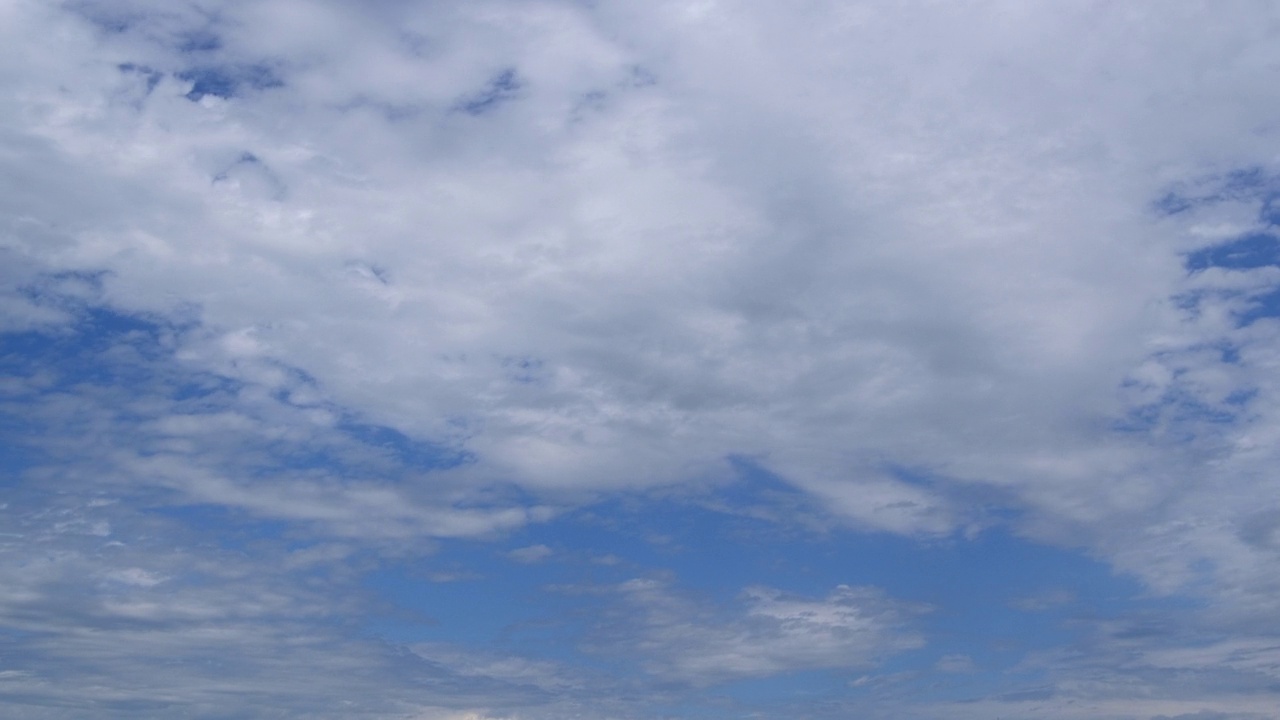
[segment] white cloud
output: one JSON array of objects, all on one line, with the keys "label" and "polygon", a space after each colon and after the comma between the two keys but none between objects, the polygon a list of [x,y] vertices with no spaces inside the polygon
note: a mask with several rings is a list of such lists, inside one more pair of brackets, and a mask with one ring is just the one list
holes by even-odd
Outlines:
[{"label": "white cloud", "polygon": [[[1270,158],[1263,122],[1280,101],[1264,91],[1272,48],[1243,7],[1181,17],[1091,6],[854,9],[820,2],[789,10],[653,3],[643,10],[490,2],[449,9],[393,3],[360,14],[327,2],[223,6],[218,13],[86,2],[65,9],[29,2],[10,7],[6,64],[16,84],[6,111],[5,146],[25,178],[7,198],[6,251],[20,269],[10,288],[41,270],[104,270],[105,299],[123,309],[199,313],[208,338],[187,337],[180,357],[258,384],[272,362],[305,370],[333,402],[420,439],[464,440],[479,461],[451,471],[465,485],[512,481],[542,494],[660,484],[724,475],[727,454],[750,453],[863,528],[943,534],[975,520],[948,492],[901,483],[885,467],[916,466],[948,480],[996,486],[1043,517],[1045,536],[1167,506],[1169,490],[1208,470],[1206,452],[1167,461],[1168,448],[1107,429],[1127,409],[1116,390],[1127,377],[1149,377],[1154,353],[1230,335],[1220,314],[1189,325],[1167,299],[1212,277],[1185,280],[1178,255],[1247,215],[1214,210],[1182,231],[1147,210],[1171,184]],[[187,100],[193,70],[233,74],[256,66],[278,74],[280,87],[236,86],[236,97]],[[1235,370],[1187,355],[1183,385],[1222,396],[1266,372],[1254,363]],[[476,117],[457,109],[509,69],[516,92]],[[10,294],[18,327],[61,317]],[[1262,273],[1219,275],[1216,282],[1274,283]],[[1244,334],[1253,348],[1273,346],[1264,326]],[[47,53],[15,39],[52,37]],[[186,52],[193,36],[218,39]],[[1259,416],[1249,437],[1266,437]]]},{"label": "white cloud", "polygon": [[587,639],[587,649],[600,653],[641,656],[648,672],[671,681],[698,686],[736,679],[823,668],[860,668],[873,665],[891,654],[920,647],[924,640],[909,628],[910,620],[924,609],[890,600],[876,589],[840,586],[823,598],[798,597],[767,587],[747,588],[727,613],[678,594],[662,579],[633,579],[613,588],[622,603]]},{"label": "white cloud", "polygon": [[[725,479],[730,455],[746,453],[859,529],[934,536],[983,526],[991,497],[1020,511],[1020,533],[1094,551],[1159,591],[1207,594],[1222,622],[1275,617],[1278,407],[1275,320],[1237,327],[1232,315],[1278,282],[1275,270],[1184,272],[1184,253],[1259,227],[1260,198],[1227,187],[1230,170],[1275,167],[1274,9],[1261,5],[1190,4],[1181,9],[1091,4],[809,3],[779,6],[670,2],[604,6],[564,2],[431,4],[73,2],[0,3],[0,158],[0,329],[65,328],[85,303],[156,315],[186,329],[155,340],[175,353],[164,373],[203,372],[242,383],[212,411],[88,386],[52,391],[36,372],[14,391],[35,421],[73,428],[40,441],[61,454],[60,481],[238,509],[352,538],[483,536],[551,516],[556,507],[616,489]],[[745,618],[765,629],[717,628],[702,638],[713,652],[694,654],[653,626],[660,666],[704,678],[825,664],[856,647],[800,641],[827,627],[858,638],[859,600],[835,594],[788,620],[777,597],[744,598]],[[428,474],[335,428],[345,416],[474,455],[475,461]],[[318,444],[350,473],[289,470],[260,483],[250,468],[284,466],[274,441],[292,449]],[[1164,219],[1151,207],[1170,189],[1223,197]],[[1194,312],[1171,300],[1202,292]],[[227,85],[192,102],[199,83]]]},{"label": "white cloud", "polygon": [[[969,224],[916,184],[878,219],[864,221],[837,196],[871,178],[880,198],[905,189],[871,157],[852,167],[847,131],[832,135],[834,115],[814,124],[816,107],[793,103],[793,116],[763,111],[782,86],[697,82],[720,62],[679,44],[666,56],[645,57],[646,35],[625,52],[594,26],[619,21],[546,4],[453,16],[455,36],[517,33],[513,44],[468,43],[469,48],[509,47],[508,57],[486,61],[454,47],[454,35],[427,36],[428,58],[399,44],[400,27],[431,26],[426,17],[356,22],[340,62],[315,37],[272,34],[273,53],[298,53],[285,86],[266,95],[194,104],[180,96],[188,86],[162,79],[140,108],[112,104],[109,66],[76,98],[61,98],[33,74],[30,92],[58,111],[20,129],[54,144],[62,161],[130,197],[110,223],[71,220],[72,246],[55,257],[37,246],[28,252],[50,264],[112,269],[108,297],[125,306],[171,311],[174,301],[197,303],[208,326],[226,330],[220,347],[192,348],[207,363],[264,355],[306,369],[340,402],[420,437],[443,437],[459,417],[475,429],[468,444],[483,461],[466,472],[546,488],[670,482],[704,475],[729,452],[770,452],[778,469],[799,484],[848,495],[879,487],[886,503],[844,508],[869,527],[943,532],[954,520],[931,500],[864,467],[939,444],[927,462],[956,462],[951,416],[982,417],[1036,409],[1032,428],[1054,420],[1052,399],[1028,397],[1005,410],[999,397],[1022,394],[992,364],[1028,368],[1079,344],[1066,324],[1084,321],[1070,306],[1072,278],[1046,298],[1041,284],[1020,287],[1018,263],[1056,263],[1031,251],[1065,252],[1051,241],[1005,254],[1018,233]],[[440,64],[438,76],[472,80],[422,101],[424,116],[395,122],[343,107],[369,98],[371,81]],[[527,76],[528,93],[488,118],[457,118],[448,108],[508,64]],[[289,190],[287,201],[245,194],[215,180],[246,151]],[[249,19],[225,26],[218,62],[242,65],[268,53]],[[289,28],[351,26],[328,5],[293,4]],[[949,272],[954,263],[989,251],[1004,255],[1007,278]],[[566,114],[565,96],[594,93],[608,101],[584,118]],[[970,163],[928,136],[917,152],[934,153],[940,168]],[[648,62],[662,79],[657,86],[628,87],[629,66]],[[504,358],[535,357],[539,370],[516,383]],[[385,283],[351,276],[344,267],[390,267]],[[159,70],[179,71],[194,59],[171,53],[150,60]],[[290,119],[287,139],[256,107],[261,103]],[[576,47],[577,59],[546,60],[546,47]],[[1007,342],[1043,331],[1024,356]],[[767,152],[760,163],[744,163],[744,141]],[[808,129],[791,140],[765,121]],[[546,29],[573,35],[573,42],[543,43]],[[73,200],[91,208],[97,190],[84,187]],[[1023,178],[1001,178],[1015,203]],[[669,22],[661,10],[631,32]],[[711,97],[723,100],[730,117],[703,107]],[[761,33],[752,18],[733,16],[724,20]],[[104,41],[118,54],[138,50],[114,38]],[[1034,200],[1055,214],[1057,194]],[[363,62],[360,48],[378,63],[348,77]],[[512,139],[479,152],[498,132]],[[824,64],[812,82],[834,82]],[[818,61],[801,53],[794,72]],[[765,62],[756,51],[735,61]],[[81,28],[86,63],[92,42]]]}]

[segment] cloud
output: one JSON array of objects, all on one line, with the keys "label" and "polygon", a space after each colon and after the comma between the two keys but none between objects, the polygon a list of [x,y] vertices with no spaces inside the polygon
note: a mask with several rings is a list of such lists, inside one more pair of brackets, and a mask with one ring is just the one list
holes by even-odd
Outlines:
[{"label": "cloud", "polygon": [[664,580],[635,578],[610,589],[621,603],[587,639],[587,648],[595,653],[620,654],[640,653],[647,672],[678,683],[699,686],[736,679],[829,668],[846,669],[868,667],[893,654],[922,646],[924,638],[910,629],[910,621],[922,608],[892,601],[875,589],[840,586],[823,598],[800,597],[767,587],[745,588],[727,613],[674,592]]},{"label": "cloud", "polygon": [[[358,588],[359,562],[314,564],[315,546],[293,549],[264,535],[242,537],[255,551],[248,556],[221,526],[201,531],[197,525],[107,500],[63,493],[55,497],[28,492],[11,496],[0,517],[0,624],[4,625],[3,655],[11,660],[0,674],[0,704],[27,717],[164,717],[187,714],[211,717],[245,716],[270,705],[280,717],[402,717],[418,706],[487,707],[505,704],[532,707],[546,702],[546,696],[510,674],[504,681],[478,667],[464,671],[419,657],[350,629],[371,611]],[[306,554],[313,560],[293,562]]]},{"label": "cloud", "polygon": [[1041,714],[1066,717],[1097,717],[1150,720],[1160,716],[1263,718],[1274,712],[1267,705],[1275,680],[1277,643],[1273,629],[1256,627],[1244,634],[1232,633],[1214,620],[1176,603],[1135,612],[1119,612],[1100,603],[1089,606],[1080,616],[1063,618],[1063,626],[1071,628],[1077,637],[1065,645],[1030,654],[1004,672],[1005,677],[1018,676],[1026,680],[1005,692],[995,692],[957,702],[933,702],[904,710],[909,716],[963,718]]},{"label": "cloud", "polygon": [[[321,532],[362,539],[482,536],[548,518],[554,510],[544,506],[517,504],[462,488],[421,482],[435,470],[462,461],[454,449],[413,441],[389,429],[364,423],[325,399],[303,375],[269,363],[256,365],[251,382],[205,371],[174,355],[185,328],[147,319],[92,312],[71,303],[81,322],[53,337],[30,337],[22,356],[12,355],[7,366],[14,384],[4,407],[5,417],[22,417],[22,433],[12,437],[33,452],[25,472],[34,479],[53,479],[79,491],[111,492],[127,501],[177,506],[210,506],[309,525]],[[249,346],[250,337],[235,342]]]},{"label": "cloud", "polygon": [[1148,651],[1144,656],[1144,660],[1154,666],[1164,668],[1197,670],[1217,666],[1224,666],[1237,670],[1269,676],[1273,678],[1280,677],[1280,641],[1274,638],[1253,638],[1217,642],[1207,646],[1172,648]]},{"label": "cloud", "polygon": [[548,546],[542,544],[538,544],[515,549],[507,553],[508,557],[517,562],[525,564],[534,564],[542,562],[554,554],[554,551]]},{"label": "cloud", "polygon": [[[1277,566],[1277,225],[1273,12],[1261,6],[1193,4],[1180,11],[1088,4],[741,5],[666,1],[630,6],[564,2],[346,5],[318,0],[189,3],[23,1],[0,4],[0,158],[0,298],[6,431],[20,488],[54,487],[138,510],[223,512],[243,523],[272,522],[331,547],[386,547],[506,534],[622,491],[693,486],[715,493],[737,479],[733,458],[748,457],[811,501],[757,513],[791,523],[798,505],[862,531],[936,541],[1006,524],[1023,537],[1084,550],[1160,594],[1202,600],[1202,620],[1224,634],[1275,634]],[[703,683],[803,669],[865,665],[915,642],[873,591],[845,588],[818,599],[752,589],[724,616],[650,580],[620,587],[653,674]],[[181,558],[91,569],[84,547],[39,566],[7,596],[21,622],[68,625],[224,622],[271,664],[250,617],[313,601],[265,583],[257,600],[197,593],[181,583]],[[81,604],[40,605],[82,573],[103,583]],[[1187,715],[1203,708],[1155,699],[1099,712]],[[75,651],[21,643],[32,658],[99,657],[87,635]],[[84,543],[98,542],[107,516],[69,514]],[[49,698],[52,683],[6,674],[19,696]],[[1269,662],[1263,650],[1224,641],[1237,665]],[[356,643],[358,656],[380,668],[384,650]]]},{"label": "cloud", "polygon": [[[358,19],[330,3],[279,3],[227,11],[213,28],[201,16],[76,5],[93,23],[25,6],[14,14],[27,24],[61,23],[89,63],[95,47],[110,56],[67,97],[51,90],[70,70],[49,57],[24,79],[26,102],[51,112],[14,125],[14,137],[50,156],[41,172],[65,186],[75,212],[33,203],[32,221],[64,216],[58,252],[26,229],[14,236],[23,262],[48,271],[106,270],[102,303],[167,315],[193,307],[205,333],[183,339],[182,358],[257,385],[264,363],[302,369],[333,402],[421,441],[461,438],[478,461],[449,471],[465,484],[511,481],[537,493],[560,494],[726,477],[725,456],[748,452],[861,528],[942,535],[982,519],[948,488],[906,483],[888,468],[910,463],[950,483],[991,485],[1052,523],[1089,524],[1159,504],[1160,447],[1104,428],[1127,409],[1114,396],[1183,321],[1167,299],[1186,290],[1174,228],[1138,211],[1169,186],[1141,169],[1206,141],[1205,128],[1127,105],[1121,87],[1144,86],[1156,105],[1193,92],[1155,72],[1163,63],[1123,55],[1102,36],[1076,56],[1025,38],[1106,23],[1081,10],[1025,14],[981,8],[957,15],[858,13],[816,6],[796,17],[712,7],[696,18],[670,3],[638,16],[549,4],[447,11],[392,3]],[[1183,52],[1183,28],[1116,16],[1160,59]],[[909,26],[933,39],[934,58],[911,65],[885,41]],[[726,47],[711,54],[683,39],[713,19]],[[1218,26],[1193,51],[1211,58],[1240,31]],[[460,101],[502,96],[502,113],[456,113]],[[270,61],[270,83],[234,80]],[[814,23],[829,29],[802,43],[788,42]],[[225,90],[189,97],[200,78]],[[950,28],[983,26],[982,42]],[[747,72],[753,83],[715,81]]]}]

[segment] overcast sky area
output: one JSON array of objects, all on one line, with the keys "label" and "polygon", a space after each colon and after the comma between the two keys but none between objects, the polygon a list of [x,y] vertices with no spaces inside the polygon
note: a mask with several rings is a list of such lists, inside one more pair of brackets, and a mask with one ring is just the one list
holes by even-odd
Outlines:
[{"label": "overcast sky area", "polygon": [[1280,11],[1276,2],[552,0],[0,0],[0,717],[26,719],[616,720],[790,718],[821,720],[1274,720],[1280,697]]}]

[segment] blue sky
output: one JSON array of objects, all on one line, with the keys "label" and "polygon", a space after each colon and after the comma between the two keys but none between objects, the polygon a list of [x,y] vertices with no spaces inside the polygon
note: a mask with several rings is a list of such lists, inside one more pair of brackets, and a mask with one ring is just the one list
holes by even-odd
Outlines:
[{"label": "blue sky", "polygon": [[27,718],[355,718],[421,720],[751,718],[1233,720],[1275,718],[1280,687],[1280,164],[1276,159],[1280,14],[1268,4],[924,3],[541,2],[0,0],[0,487],[0,716]]}]

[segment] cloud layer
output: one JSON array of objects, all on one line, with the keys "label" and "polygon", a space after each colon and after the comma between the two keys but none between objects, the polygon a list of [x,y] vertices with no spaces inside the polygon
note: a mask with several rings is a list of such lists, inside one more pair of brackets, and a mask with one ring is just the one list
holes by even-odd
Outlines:
[{"label": "cloud layer", "polygon": [[[218,513],[229,526],[268,524],[309,547],[403,558],[464,538],[493,541],[610,499],[676,496],[724,508],[747,460],[803,499],[757,510],[781,525],[959,543],[995,529],[1084,553],[1139,581],[1148,594],[1198,605],[1183,647],[1145,647],[1130,656],[1143,679],[1190,667],[1230,667],[1245,698],[1222,712],[1254,712],[1255,677],[1272,675],[1280,522],[1277,479],[1280,177],[1275,162],[1277,11],[1266,4],[1152,6],[806,2],[774,8],[705,1],[619,5],[566,2],[344,3],[310,0],[180,3],[10,0],[0,10],[0,270],[5,462],[15,492],[4,621],[24,634],[14,647],[52,668],[84,662],[92,681],[64,715],[94,707],[123,712],[155,693],[93,665],[108,637],[190,669],[196,634],[210,631],[264,663],[290,663],[287,636],[351,651],[374,674],[396,653],[300,612],[346,614],[262,569],[290,563],[288,551],[256,561],[158,550],[128,561],[103,554],[137,552],[150,513]],[[872,667],[925,644],[908,603],[851,579],[796,593],[764,578],[738,584],[734,603],[705,605],[639,571],[597,597],[630,619],[582,641],[605,656],[639,642],[639,674],[685,688],[788,673]],[[530,541],[506,552],[523,567],[551,567],[569,542]],[[12,698],[51,697],[34,665],[0,672]],[[516,687],[504,712],[574,689],[487,678]],[[1115,717],[1194,714],[1176,698]],[[969,669],[966,651],[939,655],[937,668]],[[458,701],[413,700],[447,714],[476,706]],[[238,571],[249,578],[247,599],[224,596]],[[216,700],[173,689],[202,709]],[[1062,677],[1085,671],[1061,654]],[[457,681],[433,665],[429,684]],[[413,703],[367,713],[417,712]]]}]

